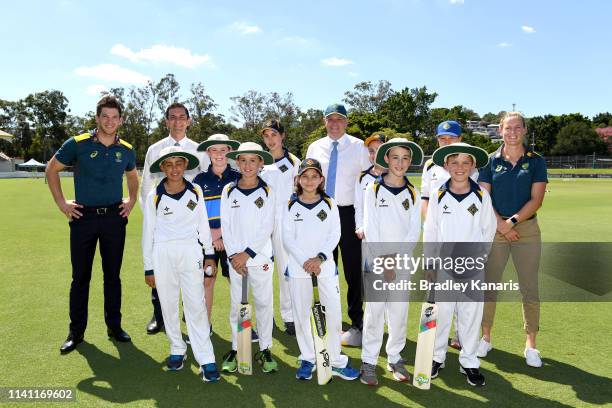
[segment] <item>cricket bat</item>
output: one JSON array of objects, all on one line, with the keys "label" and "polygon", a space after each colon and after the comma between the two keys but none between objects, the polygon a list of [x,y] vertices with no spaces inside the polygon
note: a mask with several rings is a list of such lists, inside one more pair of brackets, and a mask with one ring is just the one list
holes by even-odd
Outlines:
[{"label": "cricket bat", "polygon": [[312,273],[313,297],[314,303],[311,312],[311,329],[313,337],[316,359],[316,366],[318,385],[324,385],[331,381],[332,377],[332,370],[329,353],[327,335],[325,312],[325,307],[321,305],[319,298],[317,276]]},{"label": "cricket bat", "polygon": [[426,390],[430,389],[431,381],[431,377],[432,363],[436,332],[438,309],[437,305],[433,302],[433,293],[430,291],[427,301],[423,303],[421,312],[414,367],[413,384],[415,387]]},{"label": "cricket bat", "polygon": [[238,311],[237,334],[237,369],[240,374],[247,375],[252,375],[252,370],[251,321],[252,313],[251,306],[248,302],[248,280],[247,275],[243,275],[242,280],[242,299]]}]

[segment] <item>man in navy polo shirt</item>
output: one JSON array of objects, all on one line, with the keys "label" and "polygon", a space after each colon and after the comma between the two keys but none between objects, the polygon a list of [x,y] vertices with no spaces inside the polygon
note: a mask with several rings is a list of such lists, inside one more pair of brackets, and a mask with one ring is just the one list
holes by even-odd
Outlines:
[{"label": "man in navy polo shirt", "polygon": [[[117,130],[122,122],[122,107],[114,96],[105,96],[98,102],[95,117],[97,129],[92,132],[73,137],[67,140],[48,163],[46,173],[51,193],[59,209],[69,219],[72,278],[70,293],[70,325],[68,337],[59,350],[63,354],[71,352],[82,342],[87,323],[89,286],[97,242],[99,241],[104,281],[104,309],[108,336],[120,342],[130,342],[130,337],[121,327],[121,289],[120,272],[124,248],[127,219],[137,199],[138,187],[138,177],[135,164],[135,154],[132,146],[117,136]],[[66,200],[62,192],[59,172],[69,166],[73,167],[76,200]],[[126,173],[129,199],[123,200],[123,177]]]}]

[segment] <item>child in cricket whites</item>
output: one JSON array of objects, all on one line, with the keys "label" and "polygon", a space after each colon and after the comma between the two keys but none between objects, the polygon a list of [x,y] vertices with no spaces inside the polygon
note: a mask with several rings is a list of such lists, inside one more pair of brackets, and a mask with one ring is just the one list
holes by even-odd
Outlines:
[{"label": "child in cricket whites", "polygon": [[359,377],[359,372],[351,367],[347,356],[341,354],[340,338],[342,318],[338,274],[332,253],[339,241],[341,232],[338,208],[334,200],[324,193],[325,180],[320,163],[316,160],[308,158],[301,163],[296,182],[296,193],[284,206],[284,214],[282,219],[283,231],[283,241],[288,254],[288,263],[287,270],[292,301],[297,340],[300,351],[300,365],[296,374],[297,379],[310,380],[315,369],[315,349],[310,324],[310,314],[313,298],[312,274],[317,275],[321,304],[325,307],[326,313],[328,344],[332,374],[346,380],[353,380]]},{"label": "child in cricket whites", "polygon": [[368,185],[369,185],[379,177],[386,172],[386,169],[376,164],[375,161],[376,152],[381,145],[386,142],[386,136],[382,133],[377,132],[368,137],[364,142],[365,145],[368,150],[369,159],[372,166],[361,172],[358,180],[356,181],[354,206],[355,208],[355,222],[356,228],[355,232],[359,239],[364,239],[363,228],[363,204],[365,191]]},{"label": "child in cricket whites", "polygon": [[[450,178],[449,174],[443,166],[436,165],[432,159],[428,159],[425,163],[423,168],[421,184],[421,212],[423,219],[426,217],[428,205],[430,197],[437,192],[438,188]],[[436,134],[438,145],[440,147],[462,142],[462,130],[461,126],[457,121],[451,120],[447,120],[440,123],[437,128]],[[455,334],[450,341],[450,346],[458,350],[462,349],[458,338],[458,334],[456,329]],[[471,172],[470,177],[473,181],[477,182],[479,173],[475,167]]]},{"label": "child in cricket whites", "polygon": [[246,142],[241,144],[237,150],[225,154],[229,158],[235,160],[241,175],[237,181],[226,185],[221,194],[221,230],[230,265],[230,292],[231,302],[229,318],[232,332],[232,348],[223,358],[222,371],[233,372],[237,370],[237,335],[238,307],[242,296],[242,275],[248,275],[248,284],[252,289],[257,318],[260,351],[255,356],[256,361],[262,366],[262,370],[267,373],[279,370],[277,363],[271,356],[273,321],[273,269],[271,236],[274,228],[275,206],[275,197],[273,192],[258,175],[263,166],[274,163],[272,156],[262,149],[260,145],[252,142]]},{"label": "child in cricket whites", "polygon": [[[489,160],[487,152],[482,149],[463,143],[456,143],[438,148],[431,158],[436,165],[443,166],[450,175],[450,179],[441,186],[436,193],[431,195],[424,227],[423,241],[428,244],[447,243],[466,243],[475,247],[486,248],[476,243],[492,243],[497,224],[489,194],[469,177],[474,169],[485,166]],[[460,291],[456,291],[440,301],[435,297],[438,308],[437,327],[431,378],[436,378],[444,364],[448,347],[447,342],[454,310],[457,310],[456,326],[462,348],[459,354],[460,372],[465,375],[469,384],[473,386],[481,386],[485,384],[484,376],[480,373],[477,352],[483,309],[482,299],[472,298]],[[477,271],[449,272],[458,279],[467,279]],[[436,273],[444,277],[448,272],[437,269]]]},{"label": "child in cricket whites", "polygon": [[261,132],[265,145],[274,159],[274,164],[265,166],[259,176],[274,190],[277,206],[272,243],[279,285],[279,292],[280,314],[285,326],[285,330],[288,335],[296,336],[288,279],[285,275],[287,267],[288,256],[284,248],[282,238],[282,226],[281,222],[284,208],[294,191],[294,181],[301,161],[284,147],[285,133],[283,125],[277,119],[271,119],[266,122]]},{"label": "child in cricket whites", "polygon": [[[197,147],[197,151],[204,151],[210,159],[210,165],[205,171],[197,174],[193,180],[202,190],[209,222],[214,250],[215,265],[220,264],[222,275],[229,279],[229,268],[221,230],[221,221],[220,216],[221,208],[221,192],[225,185],[239,179],[240,173],[229,165],[226,155],[229,152],[238,148],[240,143],[234,140],[230,140],[228,136],[223,134],[215,134],[210,136]],[[205,282],[205,295],[209,321],[211,321],[213,303],[214,287],[216,280],[216,274],[206,275]]]},{"label": "child in cricket whites", "polygon": [[[394,257],[398,254],[410,256],[415,245],[419,239],[421,227],[420,204],[420,195],[405,176],[412,162],[420,166],[423,156],[423,151],[418,145],[404,138],[394,138],[380,146],[376,155],[376,165],[389,169],[387,173],[368,187],[365,192],[364,221],[364,234],[368,250],[364,250],[365,264],[370,266],[376,258]],[[397,301],[390,301],[383,293],[380,300],[369,301],[366,297],[362,347],[361,383],[375,387],[378,383],[376,367],[383,340],[385,320],[388,328],[388,337],[386,345],[387,361],[387,370],[391,372],[395,380],[404,382],[411,380],[400,353],[406,344],[406,330],[408,310],[408,298]],[[384,280],[388,282],[397,282],[408,281],[413,271],[394,269],[384,271]]]},{"label": "child in cricket whites", "polygon": [[179,316],[179,296],[182,292],[185,317],[194,357],[201,368],[200,375],[205,382],[217,381],[219,377],[209,333],[209,323],[204,301],[204,269],[209,267],[214,270],[213,251],[207,213],[202,193],[199,187],[187,181],[184,177],[185,171],[196,168],[199,162],[195,155],[185,152],[180,146],[170,146],[161,150],[159,158],[150,166],[151,173],[164,172],[165,178],[147,196],[144,206],[144,213],[142,243],[146,283],[153,288],[157,288],[165,325],[165,331],[170,343],[170,355],[167,361],[167,370],[180,370],[186,358],[187,347],[182,337]]}]

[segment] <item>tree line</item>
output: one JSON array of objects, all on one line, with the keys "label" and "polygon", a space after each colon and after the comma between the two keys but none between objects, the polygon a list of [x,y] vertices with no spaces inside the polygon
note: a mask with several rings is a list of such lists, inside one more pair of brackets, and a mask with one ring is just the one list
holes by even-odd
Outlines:
[{"label": "tree line", "polygon": [[[120,131],[121,137],[134,145],[138,163],[142,163],[148,146],[168,135],[164,119],[165,108],[173,102],[183,102],[189,109],[193,123],[187,135],[200,142],[213,133],[224,133],[239,141],[251,140],[262,143],[259,130],[265,120],[278,117],[286,128],[286,144],[290,151],[303,156],[310,142],[325,135],[322,109],[303,109],[296,104],[292,93],[271,92],[266,94],[253,90],[231,98],[230,115],[219,114],[219,106],[202,83],[192,83],[185,96],[173,74],[167,74],[156,82],[150,81],[141,87],[113,88],[101,94],[113,94],[120,99],[124,107],[124,123]],[[419,143],[429,155],[436,147],[435,130],[438,123],[450,119],[459,121],[464,127],[464,141],[481,147],[490,152],[498,148],[488,137],[471,133],[465,125],[473,120],[497,124],[505,112],[480,114],[462,105],[445,108],[431,108],[439,94],[428,90],[426,86],[394,90],[389,81],[382,80],[375,84],[369,81],[357,83],[351,90],[345,92],[342,101],[350,111],[347,133],[364,139],[374,132],[382,131],[391,137],[407,137]],[[83,116],[71,114],[67,97],[60,90],[49,90],[28,95],[17,101],[0,100],[0,129],[15,135],[13,142],[0,141],[0,149],[10,156],[32,157],[41,161],[48,160],[68,137],[95,128],[94,111],[89,112]],[[590,118],[579,113],[559,115],[546,115],[527,118],[529,144],[534,143],[535,150],[544,155],[560,155],[607,154],[607,146],[595,132],[594,128],[612,126],[612,113],[604,112]]]}]

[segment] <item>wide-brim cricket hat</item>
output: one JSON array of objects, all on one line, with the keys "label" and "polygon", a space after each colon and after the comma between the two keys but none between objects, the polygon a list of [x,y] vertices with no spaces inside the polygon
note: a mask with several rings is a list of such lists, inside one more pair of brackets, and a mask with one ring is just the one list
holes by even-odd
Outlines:
[{"label": "wide-brim cricket hat", "polygon": [[317,171],[322,175],[323,175],[322,167],[319,161],[315,159],[309,158],[308,158],[301,162],[301,163],[298,170],[298,176],[302,175],[305,171],[309,169],[313,169]]},{"label": "wide-brim cricket hat", "polygon": [[462,133],[461,125],[457,121],[450,120],[442,122],[438,125],[436,135],[437,137],[447,135],[453,137],[460,137]]},{"label": "wide-brim cricket hat", "polygon": [[421,147],[417,144],[405,138],[393,138],[388,141],[380,146],[377,151],[376,156],[375,163],[380,166],[384,168],[388,168],[388,164],[385,162],[384,158],[389,150],[394,147],[404,147],[410,149],[412,153],[411,165],[417,166],[422,164],[423,156],[423,151]]},{"label": "wide-brim cricket hat", "polygon": [[377,132],[366,138],[364,142],[365,146],[368,147],[370,143],[374,141],[378,141],[384,144],[387,140],[387,138],[385,134],[380,132]]},{"label": "wide-brim cricket hat", "polygon": [[253,154],[257,155],[262,158],[265,165],[269,165],[274,163],[273,156],[268,152],[264,150],[259,144],[252,142],[245,142],[240,144],[236,150],[226,153],[226,157],[236,160],[242,154]]},{"label": "wide-brim cricket hat", "polygon": [[150,169],[151,173],[163,172],[161,165],[163,161],[169,158],[174,157],[181,157],[187,160],[187,165],[186,170],[191,170],[197,168],[199,165],[199,159],[194,155],[185,151],[179,146],[168,146],[161,150],[158,158],[155,162],[151,164]]},{"label": "wide-brim cricket hat", "polygon": [[437,165],[443,167],[448,156],[450,155],[462,153],[470,155],[473,158],[476,168],[480,168],[486,166],[489,161],[489,155],[484,149],[461,142],[447,145],[439,148],[435,150],[432,156],[432,161]]},{"label": "wide-brim cricket hat", "polygon": [[214,134],[209,136],[207,140],[199,144],[197,151],[206,151],[210,147],[214,145],[225,145],[229,146],[232,150],[236,150],[240,146],[240,142],[230,139],[227,135],[223,134]]}]

